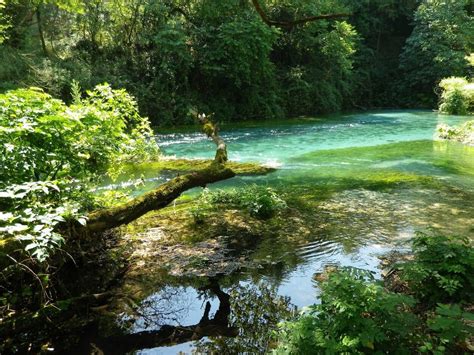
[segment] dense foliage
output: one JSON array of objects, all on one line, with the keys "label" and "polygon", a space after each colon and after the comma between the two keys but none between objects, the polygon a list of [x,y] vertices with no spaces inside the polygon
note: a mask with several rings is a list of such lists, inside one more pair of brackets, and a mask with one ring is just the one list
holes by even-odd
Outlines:
[{"label": "dense foliage", "polygon": [[[442,90],[440,97],[439,110],[444,113],[461,115],[474,114],[474,76],[471,75],[470,81],[464,77],[453,77],[445,78],[440,81],[439,86]],[[471,68],[474,68],[474,53],[471,54],[465,58],[469,64]]]},{"label": "dense foliage", "polygon": [[278,335],[279,345],[275,353],[290,354],[309,354],[314,352],[330,354],[343,353],[359,354],[366,353],[398,353],[402,354],[415,352],[440,354],[447,353],[460,353],[467,350],[465,342],[473,333],[474,314],[463,310],[467,306],[472,305],[472,290],[474,279],[474,249],[468,240],[420,234],[414,240],[414,259],[401,265],[399,273],[406,284],[407,289],[405,293],[390,292],[380,281],[375,281],[368,272],[357,269],[340,269],[329,273],[328,277],[320,283],[321,291],[321,303],[312,306],[295,321],[284,323]]},{"label": "dense foliage", "polygon": [[425,305],[433,305],[439,302],[459,302],[472,298],[474,294],[474,249],[470,244],[469,238],[439,236],[433,237],[423,234],[419,234],[413,243],[414,260],[401,266],[402,274],[402,278],[407,282],[408,286],[415,294],[417,298]]},{"label": "dense foliage", "polygon": [[326,13],[350,13],[346,19],[310,21],[289,29],[269,26],[261,19],[250,1],[169,0],[97,1],[35,1],[13,0],[6,3],[0,22],[0,30],[5,41],[0,50],[0,91],[30,84],[41,88],[70,102],[70,83],[76,79],[82,87],[90,89],[105,80],[115,87],[124,87],[138,98],[141,112],[150,116],[155,124],[176,124],[189,122],[188,109],[195,107],[207,112],[215,112],[218,120],[235,120],[318,114],[353,108],[434,105],[436,98],[433,89],[442,77],[467,75],[463,57],[473,51],[472,14],[473,0],[453,1],[415,0],[395,1],[380,0],[260,1],[264,11],[274,20],[285,21]]},{"label": "dense foliage", "polygon": [[439,85],[442,89],[441,98],[441,103],[438,109],[442,112],[450,114],[465,115],[469,113],[474,113],[474,83],[470,83],[465,78],[452,77],[441,80]]},{"label": "dense foliage", "polygon": [[404,88],[413,99],[412,104],[423,102],[434,107],[436,97],[432,93],[438,82],[443,78],[451,76],[465,76],[468,72],[468,65],[464,57],[473,52],[474,40],[474,27],[472,23],[473,8],[474,4],[471,0],[453,0],[447,1],[435,0],[422,1],[414,16],[414,29],[407,41],[401,56],[401,66],[403,77]]},{"label": "dense foliage", "polygon": [[114,175],[124,161],[154,157],[158,152],[156,145],[148,142],[151,131],[147,119],[139,116],[135,100],[123,90],[113,90],[107,85],[100,85],[81,98],[80,89],[76,87],[73,104],[68,106],[37,88],[21,89],[10,91],[0,96],[0,227],[2,252],[0,256],[0,265],[5,286],[0,297],[0,305],[8,305],[14,295],[7,284],[15,275],[17,287],[20,283],[21,270],[35,270],[47,274],[48,260],[61,250],[68,234],[64,229],[67,220],[75,220],[83,225],[87,222],[84,215],[88,210],[100,206],[100,196],[91,190],[105,174]]},{"label": "dense foliage", "polygon": [[280,346],[277,352],[286,353],[299,353],[310,354],[312,350],[321,353],[361,353],[369,349],[385,352],[393,349],[394,344],[398,345],[400,350],[408,351],[410,343],[407,339],[417,320],[408,310],[415,303],[411,297],[385,291],[382,285],[365,279],[366,275],[357,270],[350,270],[333,272],[329,276],[321,285],[322,292],[320,305],[311,306],[309,312],[305,314],[296,322],[286,324],[280,335],[281,339]]}]

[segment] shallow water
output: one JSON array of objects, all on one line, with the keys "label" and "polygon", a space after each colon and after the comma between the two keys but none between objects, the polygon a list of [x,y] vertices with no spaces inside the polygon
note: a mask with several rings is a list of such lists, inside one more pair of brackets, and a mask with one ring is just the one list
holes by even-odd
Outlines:
[{"label": "shallow water", "polygon": [[[312,209],[319,224],[302,243],[292,249],[277,240],[264,241],[254,250],[253,261],[261,260],[264,267],[244,269],[225,282],[224,289],[229,290],[239,285],[245,289],[261,283],[276,290],[276,294],[290,297],[293,304],[303,308],[317,301],[318,290],[313,276],[327,265],[353,266],[371,270],[378,276],[380,272],[378,256],[395,249],[405,249],[414,233],[432,228],[437,232],[474,237],[474,149],[456,143],[432,141],[437,123],[458,124],[469,119],[421,111],[390,111],[348,115],[289,123],[284,122],[223,129],[222,135],[227,142],[230,160],[253,161],[277,167],[277,172],[261,177],[240,177],[216,184],[212,188],[238,186],[255,183],[267,185],[293,196],[303,208]],[[188,284],[162,287],[142,302],[141,312],[153,316],[141,316],[133,325],[131,332],[156,329],[163,324],[194,324],[202,317],[204,300],[211,299],[214,311],[219,303]],[[200,133],[175,133],[156,136],[164,153],[189,158],[213,158],[214,146]],[[208,340],[140,351],[141,354],[175,354],[179,352],[203,352],[210,343],[222,353],[235,349],[253,349],[248,343],[258,343],[258,336],[242,331],[237,348],[234,339],[213,342]],[[174,302],[162,304],[166,292],[178,294]],[[174,310],[169,319],[155,309]],[[150,188],[161,180],[156,178],[145,185]]]}]

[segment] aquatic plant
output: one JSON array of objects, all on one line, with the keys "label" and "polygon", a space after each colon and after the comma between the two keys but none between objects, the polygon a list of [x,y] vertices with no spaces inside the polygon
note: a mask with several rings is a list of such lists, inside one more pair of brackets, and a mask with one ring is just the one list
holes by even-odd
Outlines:
[{"label": "aquatic plant", "polygon": [[454,127],[444,124],[437,125],[437,129],[436,133],[435,138],[439,139],[448,140],[458,141],[464,144],[474,146],[474,120],[472,120],[464,123],[458,127]]},{"label": "aquatic plant", "polygon": [[[257,185],[251,185],[237,189],[227,189],[207,190],[202,193],[198,202],[198,208],[219,208],[223,206],[227,207],[235,207],[246,210],[251,216],[262,219],[267,219],[271,217],[278,211],[286,207],[285,201],[278,195],[276,191],[269,187],[265,187]],[[200,216],[198,212],[194,209],[192,213],[195,216]]]}]

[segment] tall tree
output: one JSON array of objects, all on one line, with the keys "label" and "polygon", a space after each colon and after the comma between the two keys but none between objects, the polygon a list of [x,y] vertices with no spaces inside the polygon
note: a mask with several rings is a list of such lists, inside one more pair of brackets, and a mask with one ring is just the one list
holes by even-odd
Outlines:
[{"label": "tall tree", "polygon": [[401,68],[404,74],[402,82],[411,95],[406,95],[413,98],[412,106],[418,104],[434,106],[436,98],[433,89],[442,78],[452,76],[463,76],[467,74],[468,67],[464,57],[474,50],[474,0],[423,0],[415,13],[414,20],[415,27],[407,41],[401,57]]}]

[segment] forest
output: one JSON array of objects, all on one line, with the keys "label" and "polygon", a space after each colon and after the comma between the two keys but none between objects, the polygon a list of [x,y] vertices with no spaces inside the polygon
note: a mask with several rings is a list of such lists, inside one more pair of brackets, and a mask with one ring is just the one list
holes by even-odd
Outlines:
[{"label": "forest", "polygon": [[0,354],[471,354],[474,350],[474,0],[0,0]]}]

